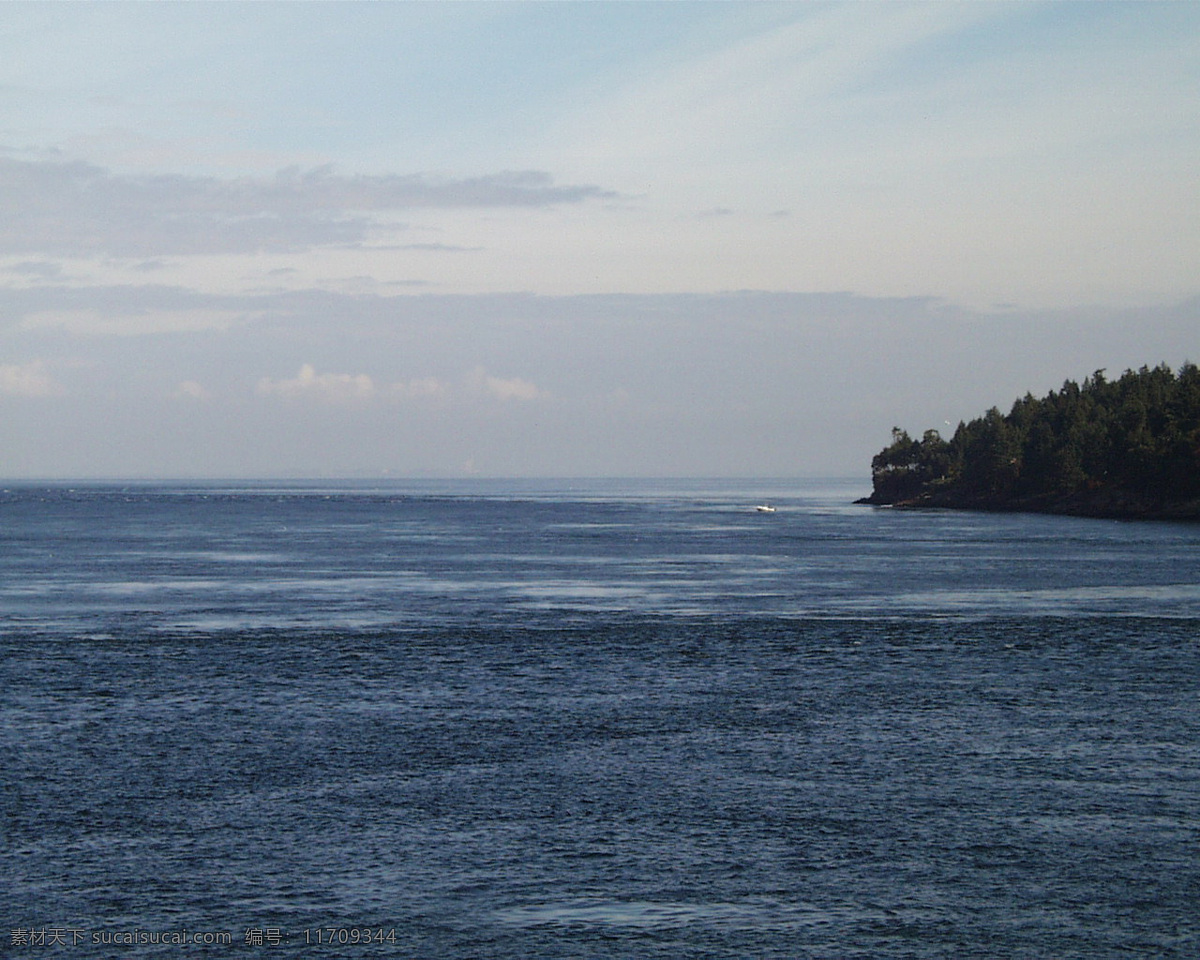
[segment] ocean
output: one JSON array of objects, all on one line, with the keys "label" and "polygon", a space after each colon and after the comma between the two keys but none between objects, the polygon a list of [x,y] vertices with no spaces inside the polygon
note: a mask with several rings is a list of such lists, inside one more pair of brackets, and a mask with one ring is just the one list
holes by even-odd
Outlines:
[{"label": "ocean", "polygon": [[16,958],[590,958],[1189,958],[1200,956],[1200,526],[1044,516],[876,509],[851,502],[870,488],[861,481],[433,481],[12,484],[0,492],[0,956]]}]

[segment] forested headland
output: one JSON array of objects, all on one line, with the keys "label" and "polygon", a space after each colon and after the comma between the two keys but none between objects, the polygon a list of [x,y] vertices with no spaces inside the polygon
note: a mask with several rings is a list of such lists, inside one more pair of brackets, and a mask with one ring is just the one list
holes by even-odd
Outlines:
[{"label": "forested headland", "polygon": [[894,427],[891,444],[872,459],[873,494],[862,502],[884,505],[1023,511],[1129,518],[1200,519],[1200,368],[1188,362],[1176,374],[1166,365],[1126,372],[1117,380],[1107,380],[1102,369],[1078,384],[1070,380],[1041,399],[1030,394],[1016,401],[1007,416],[994,407],[968,423],[961,423],[948,441],[935,430],[927,430],[919,440]]}]

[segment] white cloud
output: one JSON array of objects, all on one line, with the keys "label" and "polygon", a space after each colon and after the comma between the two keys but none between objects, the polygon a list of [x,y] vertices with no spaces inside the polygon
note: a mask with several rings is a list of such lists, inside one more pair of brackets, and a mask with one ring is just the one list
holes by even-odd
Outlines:
[{"label": "white cloud", "polygon": [[520,400],[533,400],[543,395],[533,383],[520,378],[504,379],[489,377],[485,380],[487,387],[493,395],[503,400],[515,399]]},{"label": "white cloud", "polygon": [[174,393],[174,397],[199,401],[207,401],[212,398],[210,392],[198,382],[194,380],[188,380],[180,383]]},{"label": "white cloud", "polygon": [[376,400],[407,401],[457,399],[486,396],[502,401],[530,401],[546,397],[546,392],[524,378],[503,378],[492,376],[482,367],[477,367],[465,378],[465,394],[462,383],[455,385],[436,377],[419,377],[377,385],[368,374],[318,373],[313,364],[303,364],[294,378],[275,380],[268,378],[259,379],[256,389],[257,394],[292,398],[307,397],[333,402]]},{"label": "white cloud", "polygon": [[313,397],[332,402],[344,402],[371,398],[376,392],[372,378],[365,374],[317,373],[311,364],[303,364],[295,378],[282,380],[260,379],[256,392],[265,395],[275,395],[292,398],[299,397]]},{"label": "white cloud", "polygon": [[390,390],[393,395],[406,399],[412,399],[433,398],[445,396],[447,392],[446,384],[436,378],[430,377],[395,382],[390,385]]},{"label": "white cloud", "polygon": [[502,401],[516,400],[523,401],[531,401],[545,396],[544,392],[531,382],[521,378],[500,378],[489,375],[482,367],[477,367],[472,373],[470,380],[473,387],[485,391],[494,397]]},{"label": "white cloud", "polygon": [[44,361],[36,360],[23,364],[0,365],[0,394],[28,397],[43,397],[61,394],[64,390],[46,371]]}]

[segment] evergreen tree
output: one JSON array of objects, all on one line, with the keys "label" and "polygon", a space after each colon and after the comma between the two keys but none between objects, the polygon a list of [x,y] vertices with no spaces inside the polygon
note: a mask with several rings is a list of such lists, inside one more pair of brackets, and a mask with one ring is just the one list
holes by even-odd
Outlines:
[{"label": "evergreen tree", "polygon": [[931,429],[918,441],[898,427],[892,429],[892,443],[872,460],[874,492],[870,500],[879,504],[913,501],[959,505],[1047,509],[1085,497],[1096,503],[1184,503],[1200,500],[1200,367],[1188,362],[1176,374],[1166,365],[1125,372],[1117,381],[1110,381],[1100,369],[1079,384],[1069,380],[1042,399],[1028,394],[1015,402],[1007,416],[994,407],[981,417],[959,425],[949,443]]}]

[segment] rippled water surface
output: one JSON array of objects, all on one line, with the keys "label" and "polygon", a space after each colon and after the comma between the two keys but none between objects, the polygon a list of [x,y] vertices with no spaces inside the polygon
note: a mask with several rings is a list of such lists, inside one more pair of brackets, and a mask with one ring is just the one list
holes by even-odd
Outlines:
[{"label": "rippled water surface", "polygon": [[[435,482],[399,484],[12,487],[0,493],[0,906],[4,955],[36,957],[775,958],[910,957],[1116,958],[1200,955],[1200,527],[1045,517],[879,510],[851,504],[862,486],[829,482]],[[230,944],[148,942],[181,931]]]}]

